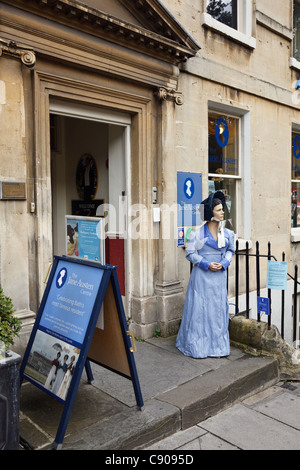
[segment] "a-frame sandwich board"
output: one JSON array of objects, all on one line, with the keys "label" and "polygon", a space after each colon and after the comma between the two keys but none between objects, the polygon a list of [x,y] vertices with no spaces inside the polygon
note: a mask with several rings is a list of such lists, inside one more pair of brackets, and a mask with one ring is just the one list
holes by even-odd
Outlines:
[{"label": "a-frame sandwich board", "polygon": [[[115,266],[101,264],[86,260],[55,256],[52,267],[32,332],[20,368],[20,384],[25,379],[55,398],[64,405],[53,448],[57,449],[61,448],[84,367],[89,380],[93,380],[90,360],[128,378],[132,381],[138,408],[143,409],[143,401],[134,358],[132,344],[134,340],[132,332],[128,331],[126,319]],[[100,314],[104,316],[98,327]]]}]

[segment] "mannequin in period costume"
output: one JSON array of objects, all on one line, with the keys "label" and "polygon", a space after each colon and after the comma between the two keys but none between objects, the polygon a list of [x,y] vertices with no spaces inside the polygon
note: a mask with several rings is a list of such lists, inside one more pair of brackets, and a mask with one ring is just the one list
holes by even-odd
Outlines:
[{"label": "mannequin in period costume", "polygon": [[229,356],[230,351],[228,325],[229,319],[229,312],[227,292],[227,275],[226,271],[232,259],[234,252],[234,232],[224,228],[224,220],[225,196],[221,191],[217,191],[202,202],[204,209],[204,219],[207,223],[199,229],[191,233],[187,248],[187,259],[193,264],[193,268],[188,286],[181,323],[176,342],[177,348],[185,355],[197,358]]}]

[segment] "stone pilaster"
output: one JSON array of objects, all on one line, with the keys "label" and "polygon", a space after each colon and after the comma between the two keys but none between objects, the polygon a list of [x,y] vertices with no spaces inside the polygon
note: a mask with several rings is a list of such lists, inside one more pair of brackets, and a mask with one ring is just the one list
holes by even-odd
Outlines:
[{"label": "stone pilaster", "polygon": [[176,117],[176,105],[183,105],[183,99],[182,94],[176,91],[161,88],[156,91],[156,97],[161,100],[159,117],[158,138],[158,200],[161,210],[160,233],[158,244],[158,270],[157,279],[155,285],[155,291],[157,298],[158,321],[160,325],[163,337],[177,332],[184,299],[183,287],[178,275],[177,256],[177,181],[175,147],[176,137],[175,133]]}]

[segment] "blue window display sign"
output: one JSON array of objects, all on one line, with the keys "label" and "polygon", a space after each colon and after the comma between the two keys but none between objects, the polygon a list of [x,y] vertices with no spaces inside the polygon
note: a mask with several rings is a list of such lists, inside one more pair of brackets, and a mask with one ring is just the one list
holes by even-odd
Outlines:
[{"label": "blue window display sign", "polygon": [[293,141],[293,153],[295,158],[298,159],[299,159],[300,155],[300,137],[296,135]]},{"label": "blue window display sign", "polygon": [[227,123],[224,119],[220,118],[217,122],[215,128],[215,135],[218,145],[223,148],[227,146],[229,138],[229,129]]},{"label": "blue window display sign", "polygon": [[193,173],[177,172],[177,227],[182,227],[200,225],[201,221],[200,207],[202,200],[202,175],[199,173]]},{"label": "blue window display sign", "polygon": [[[107,367],[105,360],[107,353],[110,361],[110,369],[132,380],[138,407],[143,408],[143,402],[133,356],[131,344],[123,305],[115,266],[108,265],[104,266],[96,262],[74,259],[70,257],[55,257],[46,287],[32,332],[20,368],[20,385],[24,378],[60,402],[64,404],[64,409],[53,446],[59,449],[62,443],[83,370],[85,368],[89,381],[93,381],[93,376],[90,361]],[[114,317],[113,325],[119,324],[120,328],[114,329],[104,322],[104,331],[97,329],[98,318],[105,297],[109,297],[103,312],[107,311],[107,318]],[[94,342],[98,342],[96,352],[92,351]],[[105,342],[105,351],[100,350]],[[103,341],[97,340],[99,333]]]},{"label": "blue window display sign", "polygon": [[257,297],[257,313],[261,314],[264,313],[267,315],[271,314],[270,313],[269,304],[269,298],[261,297]]},{"label": "blue window display sign", "polygon": [[287,278],[288,262],[282,261],[283,262],[277,261],[272,261],[268,260],[267,269],[267,288],[277,290],[286,290],[287,286]]}]

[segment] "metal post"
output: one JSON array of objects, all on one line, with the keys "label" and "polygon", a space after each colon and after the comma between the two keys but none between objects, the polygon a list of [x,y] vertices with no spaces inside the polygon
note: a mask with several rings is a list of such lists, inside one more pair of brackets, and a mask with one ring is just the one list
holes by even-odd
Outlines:
[{"label": "metal post", "polygon": [[[257,297],[260,297],[260,269],[259,250],[259,243],[257,240],[256,245],[256,274],[257,292]],[[261,313],[257,312],[257,321],[260,322],[260,314]]]},{"label": "metal post", "polygon": [[246,245],[246,318],[249,319],[250,306],[249,305],[249,244],[247,240]]},{"label": "metal post", "polygon": [[297,288],[298,270],[298,265],[295,265],[294,282],[294,293],[293,312],[293,343],[294,341],[295,343],[297,334],[296,335],[297,321]]},{"label": "metal post", "polygon": [[[284,319],[285,301],[285,292],[286,291],[282,290],[281,301],[281,335],[284,340]],[[282,256],[282,261],[285,261],[285,254],[283,251]]]},{"label": "metal post", "polygon": [[[271,302],[271,289],[268,289],[269,307],[268,324],[268,329],[270,329],[271,325],[271,313],[272,309]],[[271,260],[271,244],[272,243],[268,242],[268,260]]]},{"label": "metal post", "polygon": [[238,315],[239,310],[238,306],[239,308],[239,256],[238,252],[239,246],[239,242],[240,241],[236,240],[236,254],[235,259],[236,263],[235,276],[235,290],[236,294],[235,307],[235,315]]}]

